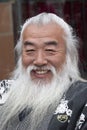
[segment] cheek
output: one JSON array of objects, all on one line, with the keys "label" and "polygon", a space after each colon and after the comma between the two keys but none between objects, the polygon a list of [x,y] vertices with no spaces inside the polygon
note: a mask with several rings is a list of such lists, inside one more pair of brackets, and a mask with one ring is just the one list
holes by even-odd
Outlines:
[{"label": "cheek", "polygon": [[59,56],[58,56],[54,58],[53,59],[52,64],[53,62],[53,66],[57,69],[55,70],[60,70],[64,64],[66,59],[65,55],[61,55]]},{"label": "cheek", "polygon": [[22,55],[22,62],[23,66],[27,68],[32,62],[32,59],[31,59],[27,56]]}]

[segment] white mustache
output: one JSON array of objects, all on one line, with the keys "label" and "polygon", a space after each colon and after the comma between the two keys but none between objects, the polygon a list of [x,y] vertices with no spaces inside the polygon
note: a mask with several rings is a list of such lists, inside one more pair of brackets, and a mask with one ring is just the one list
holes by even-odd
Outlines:
[{"label": "white mustache", "polygon": [[56,70],[52,65],[50,66],[41,66],[39,67],[37,66],[32,65],[28,67],[27,70],[27,71],[29,75],[31,71],[34,70],[48,70],[52,72],[54,76],[56,74],[57,74]]}]

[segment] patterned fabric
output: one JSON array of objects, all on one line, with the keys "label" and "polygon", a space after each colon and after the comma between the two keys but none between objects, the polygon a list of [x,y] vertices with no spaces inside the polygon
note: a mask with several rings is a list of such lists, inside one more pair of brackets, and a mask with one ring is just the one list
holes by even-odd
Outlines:
[{"label": "patterned fabric", "polygon": [[3,80],[1,81],[0,82],[0,105],[4,104],[8,96],[8,92],[11,85],[13,81],[14,80]]},{"label": "patterned fabric", "polygon": [[64,96],[60,102],[55,112],[54,113],[54,114],[49,125],[48,130],[87,130],[87,83],[85,82],[77,82],[72,85],[68,91]]}]

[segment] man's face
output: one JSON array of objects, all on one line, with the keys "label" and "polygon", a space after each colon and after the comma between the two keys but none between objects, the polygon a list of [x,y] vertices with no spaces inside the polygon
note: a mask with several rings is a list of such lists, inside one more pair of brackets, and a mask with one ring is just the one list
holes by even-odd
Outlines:
[{"label": "man's face", "polygon": [[66,56],[66,47],[64,39],[63,40],[64,33],[63,29],[55,23],[50,23],[46,25],[39,26],[35,24],[28,25],[25,29],[23,33],[23,43],[22,58],[22,62],[24,67],[26,68],[33,65],[37,67],[36,68],[31,70],[30,73],[30,75],[31,79],[51,81],[51,80],[53,77],[53,73],[50,69],[50,66],[54,67],[57,72],[60,70],[61,70],[63,64],[64,64]]}]

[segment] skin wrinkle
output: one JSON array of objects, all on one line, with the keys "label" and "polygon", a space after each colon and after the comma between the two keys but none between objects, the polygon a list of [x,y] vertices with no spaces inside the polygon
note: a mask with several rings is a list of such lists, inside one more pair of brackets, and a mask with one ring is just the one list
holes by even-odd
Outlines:
[{"label": "skin wrinkle", "polygon": [[[66,59],[66,49],[65,40],[63,39],[63,35],[65,35],[64,30],[59,26],[55,23],[54,24],[50,23],[49,24],[41,26],[37,26],[36,24],[32,24],[26,27],[24,31],[22,37],[23,35],[23,43],[22,60],[23,65],[26,69],[29,65],[35,65],[40,67],[42,66],[53,65],[57,71],[61,69]],[[34,73],[34,71],[31,75],[32,79],[39,78],[37,77],[42,78],[42,76],[44,80],[44,78],[46,79],[47,77],[47,80],[52,79],[52,75],[53,76],[51,72],[46,74],[41,75],[41,77],[39,77],[40,75]]]}]

